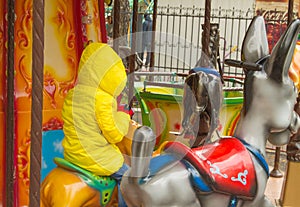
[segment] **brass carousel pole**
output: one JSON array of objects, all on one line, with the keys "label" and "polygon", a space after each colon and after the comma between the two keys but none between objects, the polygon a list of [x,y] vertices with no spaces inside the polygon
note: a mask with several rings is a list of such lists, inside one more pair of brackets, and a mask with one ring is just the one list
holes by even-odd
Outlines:
[{"label": "brass carousel pole", "polygon": [[288,20],[287,24],[289,25],[293,20],[293,17],[294,13],[293,15],[294,0],[289,0],[288,5]]},{"label": "brass carousel pole", "polygon": [[210,26],[211,8],[211,0],[205,0],[205,15],[203,32],[202,41],[202,50],[207,57],[209,57],[210,56],[209,51],[210,33]]},{"label": "brass carousel pole", "polygon": [[210,54],[209,52],[210,34],[210,26],[211,8],[211,0],[205,0],[205,11],[204,24],[202,25],[202,29],[203,29],[201,42],[202,44],[202,51],[200,60],[200,64],[202,67],[206,67],[210,64],[206,61],[209,61]]},{"label": "brass carousel pole", "polygon": [[120,23],[119,25],[120,19],[120,0],[116,0],[114,1],[113,10],[113,48],[118,55],[119,53],[119,45],[120,39],[119,41],[120,33]]},{"label": "brass carousel pole", "polygon": [[15,128],[14,105],[14,44],[14,29],[15,15],[14,0],[8,0],[7,3],[7,36],[8,40],[7,57],[7,64],[6,93],[6,105],[5,103],[6,111],[5,115],[6,119],[6,138],[5,145],[6,143],[5,157],[6,161],[5,174],[5,186],[6,192],[4,205],[7,207],[14,207],[14,173],[14,160]]},{"label": "brass carousel pole", "polygon": [[129,61],[129,71],[128,86],[129,90],[128,94],[129,100],[128,98],[129,103],[128,103],[131,107],[132,105],[132,101],[134,85],[134,74],[135,68],[136,50],[136,33],[137,27],[138,9],[138,0],[134,0],[133,3],[133,17],[132,24],[131,43],[131,53]]},{"label": "brass carousel pole", "polygon": [[32,101],[32,105],[31,118],[31,133],[30,156],[30,177],[29,200],[29,206],[34,207],[40,206],[40,184],[41,158],[42,136],[42,119],[43,101],[44,63],[44,0],[33,0],[33,25],[32,36],[33,40],[32,44],[32,95],[31,93]]}]

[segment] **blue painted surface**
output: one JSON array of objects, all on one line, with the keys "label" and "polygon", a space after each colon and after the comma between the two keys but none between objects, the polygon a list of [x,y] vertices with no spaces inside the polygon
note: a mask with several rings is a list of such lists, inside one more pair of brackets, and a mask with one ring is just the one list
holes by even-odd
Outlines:
[{"label": "blue painted surface", "polygon": [[56,167],[56,165],[53,161],[54,157],[59,157],[63,158],[63,148],[61,144],[62,141],[64,136],[63,130],[50,130],[52,131],[47,131],[43,132],[42,139],[42,153],[41,174],[41,183],[47,175],[52,169]]}]

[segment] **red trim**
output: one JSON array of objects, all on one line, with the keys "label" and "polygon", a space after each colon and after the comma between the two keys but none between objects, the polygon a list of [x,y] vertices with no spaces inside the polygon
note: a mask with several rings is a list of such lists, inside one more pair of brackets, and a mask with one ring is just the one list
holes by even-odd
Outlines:
[{"label": "red trim", "polygon": [[99,0],[98,2],[99,8],[99,12],[100,28],[101,36],[101,40],[103,43],[107,43],[107,34],[106,29],[105,12],[105,7],[104,3],[105,4],[104,0]]},{"label": "red trim", "polygon": [[81,9],[81,1],[83,0],[74,0],[73,5],[73,9],[74,25],[75,33],[77,38],[76,39],[77,51],[76,51],[78,59],[79,60],[81,56],[82,52],[84,48],[83,34],[82,31],[82,17],[83,15]]},{"label": "red trim", "polygon": [[240,116],[240,112],[238,112],[237,116],[236,116],[232,122],[231,122],[229,126],[230,126],[227,134],[225,135],[228,136],[233,136],[235,129],[237,125],[238,120],[239,122]]},{"label": "red trim", "polygon": [[255,168],[250,154],[243,143],[239,140],[233,137],[230,138],[222,138],[216,142],[191,149],[182,143],[178,142],[169,142],[165,145],[163,150],[168,153],[175,153],[190,162],[205,178],[205,179],[212,189],[217,192],[234,195],[240,198],[253,200],[257,192],[257,184]]}]

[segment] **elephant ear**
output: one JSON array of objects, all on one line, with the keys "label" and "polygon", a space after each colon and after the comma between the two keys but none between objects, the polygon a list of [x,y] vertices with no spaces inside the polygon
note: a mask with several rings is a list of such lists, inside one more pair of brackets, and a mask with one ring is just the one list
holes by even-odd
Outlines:
[{"label": "elephant ear", "polygon": [[299,32],[300,27],[300,20],[298,19],[297,19],[291,22],[291,23],[285,32],[281,37],[273,49],[273,50],[269,59],[266,67],[265,70],[269,77],[274,80],[278,82],[284,83],[289,80],[289,76],[288,73],[294,52],[295,47]]},{"label": "elephant ear", "polygon": [[264,18],[261,16],[257,16],[252,19],[252,20],[245,35],[242,46],[242,54],[241,60],[245,62],[249,62],[254,63],[258,61],[260,59],[268,55],[269,54],[269,50],[266,31]]}]

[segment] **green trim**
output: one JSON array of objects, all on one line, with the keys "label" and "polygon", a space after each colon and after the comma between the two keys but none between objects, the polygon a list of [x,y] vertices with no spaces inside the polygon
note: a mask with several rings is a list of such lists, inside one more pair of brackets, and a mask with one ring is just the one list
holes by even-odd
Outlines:
[{"label": "green trim", "polygon": [[144,100],[143,100],[140,95],[141,93],[142,92],[138,92],[135,88],[135,96],[137,99],[139,103],[141,111],[142,123],[142,124],[147,126],[151,126],[151,123],[149,117],[149,109],[147,105]]},{"label": "green trim", "polygon": [[[146,91],[142,91],[138,92],[136,89],[136,96],[141,108],[142,121],[143,125],[150,126],[151,126],[151,123],[149,115],[150,111],[145,101],[150,100],[166,101],[174,103],[182,103],[183,97],[182,95],[168,94],[157,93],[153,92]],[[243,104],[243,97],[227,97],[223,99],[223,104],[228,105],[239,105]],[[239,94],[229,93],[232,95],[241,95],[243,94]],[[223,95],[229,95],[228,91],[227,93]]]},{"label": "green trim", "polygon": [[101,198],[101,206],[106,206],[109,202],[111,199],[114,189],[116,185],[116,181],[112,178],[109,176],[99,176],[95,175],[89,171],[86,170],[62,158],[54,157],[54,161],[58,166],[67,170],[75,172],[87,185],[95,189],[100,192]]},{"label": "green trim", "polygon": [[243,104],[243,97],[230,97],[228,98],[224,98],[223,103],[223,104],[228,105],[239,104]]},{"label": "green trim", "polygon": [[[150,100],[148,99],[154,100],[158,100],[174,102],[182,102],[183,97],[182,95],[166,94],[162,94],[142,91],[137,94],[139,94],[139,98],[141,99]],[[243,104],[243,97],[227,97],[226,99],[225,97],[223,103],[226,104],[232,105],[233,104]],[[144,108],[149,108],[144,105],[146,105],[144,101],[142,104]],[[147,113],[149,113],[149,110],[147,110]]]}]

